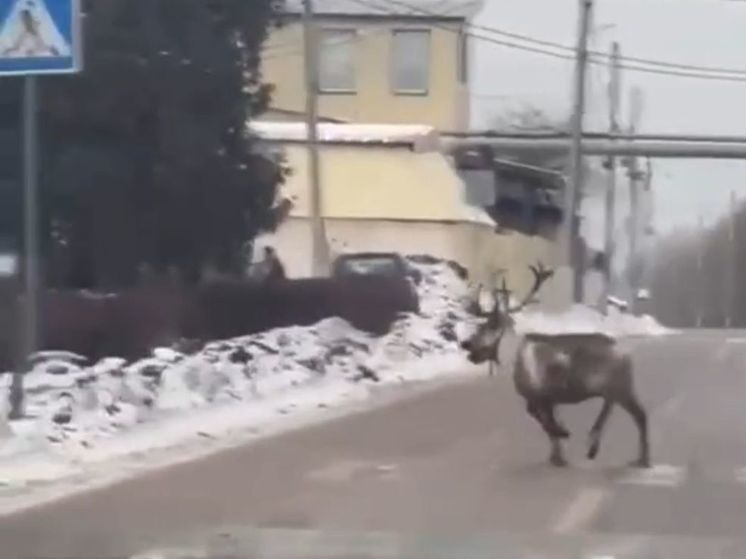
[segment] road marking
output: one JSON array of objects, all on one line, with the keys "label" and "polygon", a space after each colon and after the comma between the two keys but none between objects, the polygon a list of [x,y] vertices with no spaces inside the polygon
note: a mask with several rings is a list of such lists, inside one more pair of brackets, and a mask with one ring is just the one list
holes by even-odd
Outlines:
[{"label": "road marking", "polygon": [[746,467],[740,467],[742,468],[737,468],[734,473],[734,476],[736,480],[740,483],[746,483]]},{"label": "road marking", "polygon": [[726,339],[726,343],[733,344],[746,344],[746,338],[742,337],[732,337]]},{"label": "road marking", "polygon": [[367,474],[385,480],[394,480],[399,479],[400,475],[398,464],[377,464],[372,462],[360,461],[336,461],[317,469],[309,471],[305,477],[310,480],[331,483],[341,483],[349,481],[355,477]]},{"label": "road marking", "polygon": [[663,464],[657,464],[650,468],[642,469],[637,469],[629,472],[618,480],[619,483],[647,486],[676,487],[682,484],[685,478],[686,472],[685,467]]},{"label": "road marking", "polygon": [[360,461],[337,461],[315,470],[310,471],[306,475],[307,478],[315,481],[336,482],[341,482],[348,481],[359,471],[369,466],[369,463]]},{"label": "road marking", "polygon": [[598,487],[585,488],[581,490],[562,513],[553,526],[552,531],[557,534],[567,534],[576,531],[589,523],[597,513],[610,495],[608,490]]}]

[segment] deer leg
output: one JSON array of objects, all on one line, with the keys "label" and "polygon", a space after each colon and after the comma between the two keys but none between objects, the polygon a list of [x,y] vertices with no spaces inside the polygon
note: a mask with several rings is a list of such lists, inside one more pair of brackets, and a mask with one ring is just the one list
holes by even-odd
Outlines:
[{"label": "deer leg", "polygon": [[550,464],[556,467],[562,467],[567,466],[567,462],[564,455],[562,444],[562,440],[555,436],[550,436],[551,447],[550,458],[549,457]]},{"label": "deer leg", "polygon": [[602,408],[591,429],[589,435],[589,444],[587,454],[587,458],[593,460],[597,456],[600,446],[600,438],[606,423],[613,408],[613,402],[608,399],[604,399]]},{"label": "deer leg", "polygon": [[555,436],[559,438],[570,438],[570,433],[564,425],[555,415],[555,409],[553,405],[547,405],[546,411],[546,415],[548,419],[550,425]]},{"label": "deer leg", "polygon": [[552,406],[547,404],[541,404],[534,402],[527,402],[527,412],[537,421],[548,436],[559,438],[569,438],[569,432],[561,425],[557,421],[554,415],[554,410]]},{"label": "deer leg", "polygon": [[489,376],[493,376],[500,362],[499,359],[499,355],[498,351],[500,339],[498,338],[492,350],[493,355],[489,362]]},{"label": "deer leg", "polygon": [[563,467],[568,465],[564,455],[562,443],[562,439],[570,436],[569,432],[556,418],[553,405],[547,403],[545,410],[546,417],[551,430],[549,434],[551,446],[550,458],[549,459],[551,464],[556,467]]},{"label": "deer leg", "polygon": [[564,457],[560,433],[558,432],[559,428],[554,420],[553,409],[552,405],[539,404],[532,402],[528,402],[527,406],[527,410],[530,415],[536,419],[550,439],[551,449],[549,460],[552,465],[558,467],[566,466],[567,463]]},{"label": "deer leg", "polygon": [[618,402],[620,406],[628,412],[635,422],[639,433],[639,445],[638,458],[631,463],[634,467],[646,468],[650,467],[650,456],[648,434],[648,426],[647,413],[634,395],[631,395]]}]

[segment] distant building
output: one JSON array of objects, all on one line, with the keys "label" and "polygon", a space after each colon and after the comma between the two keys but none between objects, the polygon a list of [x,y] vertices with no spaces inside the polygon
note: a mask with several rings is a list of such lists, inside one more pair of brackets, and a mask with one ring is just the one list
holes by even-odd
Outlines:
[{"label": "distant building", "polygon": [[[554,279],[547,284],[540,295],[542,302],[558,306],[564,305],[569,288],[567,284],[569,271],[565,268],[566,256],[560,237],[564,218],[563,201],[566,185],[564,174],[556,170],[511,160],[502,157],[486,144],[480,148],[458,148],[452,154],[453,164],[463,181],[467,200],[469,204],[483,208],[496,224],[496,233],[510,240],[510,247],[516,251],[508,260],[508,277],[520,275],[519,290],[529,281],[526,265],[540,259],[557,270]],[[525,253],[525,247],[534,247]]]},{"label": "distant building", "polygon": [[[464,130],[469,123],[469,73],[471,50],[467,30],[468,21],[481,9],[482,0],[314,0],[314,6],[319,39],[319,112],[321,119],[353,122],[425,124],[442,130]],[[263,52],[263,70],[266,81],[275,85],[271,108],[262,118],[269,120],[301,120],[305,109],[304,56],[301,0],[287,0],[284,26],[272,32]]]},{"label": "distant building", "polygon": [[[506,273],[512,287],[519,291],[527,289],[531,280],[528,265],[539,259],[550,265],[554,262],[554,244],[543,237],[524,235],[515,231],[496,232],[496,224],[484,208],[467,201],[466,184],[446,155],[441,153],[437,135],[432,128],[413,125],[384,125],[322,124],[319,129],[322,183],[322,209],[331,256],[346,252],[394,251],[404,254],[427,254],[456,261],[468,269],[472,280],[490,286],[495,286],[500,273]],[[292,200],[293,206],[287,219],[275,234],[257,242],[275,247],[284,260],[289,278],[311,275],[311,221],[307,150],[304,140],[306,131],[304,124],[257,122],[252,125],[252,131],[265,141],[265,145],[279,148],[294,171],[283,186],[283,195]]]}]

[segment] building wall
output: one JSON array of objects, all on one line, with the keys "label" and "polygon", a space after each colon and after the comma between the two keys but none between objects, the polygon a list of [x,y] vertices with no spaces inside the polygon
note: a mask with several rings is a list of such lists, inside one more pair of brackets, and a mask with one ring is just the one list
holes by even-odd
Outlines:
[{"label": "building wall", "polygon": [[[465,185],[444,155],[438,152],[417,153],[405,147],[345,145],[322,145],[320,150],[320,168],[323,216],[331,218],[381,219],[450,222],[479,219],[486,223],[494,224],[483,210],[465,203]],[[307,147],[303,145],[286,145],[283,150],[286,162],[292,171],[282,188],[283,195],[294,201],[291,215],[298,217],[311,216],[311,196]]]},{"label": "building wall", "polygon": [[[427,124],[443,130],[463,130],[468,126],[469,115],[467,86],[459,81],[461,53],[460,24],[440,21],[435,24],[379,19],[337,19],[320,20],[319,28],[344,29],[355,29],[358,33],[354,46],[356,65],[356,93],[321,94],[319,98],[319,115],[324,117],[350,121],[373,123],[404,123]],[[290,22],[285,26],[273,31],[265,47],[263,58],[263,68],[266,81],[275,85],[272,106],[284,111],[297,111],[301,113],[305,110],[305,97],[302,26],[297,22]],[[393,31],[407,28],[431,30],[430,88],[427,95],[398,95],[392,92],[390,85],[390,72],[391,40]]]},{"label": "building wall", "polygon": [[[519,296],[529,288],[532,278],[527,266],[541,259],[547,266],[554,266],[554,245],[544,240],[517,234],[499,235],[491,228],[483,224],[407,221],[344,219],[326,219],[326,230],[333,257],[344,252],[371,251],[392,251],[404,254],[426,254],[445,259],[456,261],[468,269],[471,281],[487,286],[497,286],[498,272],[505,271],[508,284]],[[276,248],[290,277],[305,277],[311,275],[311,233],[310,220],[306,218],[290,217],[275,234],[261,239],[260,244],[270,244]],[[550,299],[549,290],[544,293]]]}]

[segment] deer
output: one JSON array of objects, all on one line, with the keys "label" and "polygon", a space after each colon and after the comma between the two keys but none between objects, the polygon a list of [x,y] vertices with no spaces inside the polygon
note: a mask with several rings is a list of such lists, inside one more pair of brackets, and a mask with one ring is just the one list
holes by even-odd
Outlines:
[{"label": "deer", "polygon": [[[613,336],[600,333],[571,333],[563,334],[525,333],[519,340],[513,370],[513,380],[516,391],[525,401],[527,412],[541,427],[550,440],[549,463],[557,468],[567,466],[562,442],[571,435],[555,413],[557,405],[576,404],[597,398],[602,399],[602,407],[589,432],[586,458],[594,460],[599,452],[602,433],[614,406],[619,406],[632,417],[638,432],[638,453],[630,466],[642,468],[650,467],[650,457],[647,414],[635,391],[632,357],[618,346]],[[471,336],[460,344],[472,364],[489,363],[490,367],[499,364],[500,343],[506,332],[514,332],[515,322],[514,315],[535,301],[535,297],[543,285],[554,274],[540,263],[530,267],[533,277],[533,284],[523,300],[511,305],[510,292],[503,277],[500,297],[495,297],[491,311],[479,313],[486,319]]]}]

